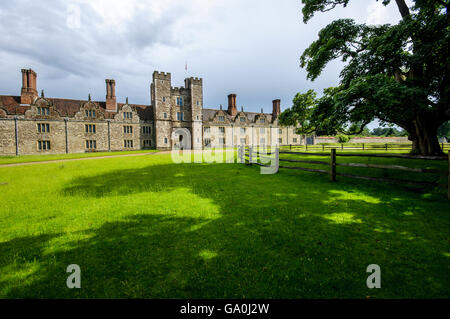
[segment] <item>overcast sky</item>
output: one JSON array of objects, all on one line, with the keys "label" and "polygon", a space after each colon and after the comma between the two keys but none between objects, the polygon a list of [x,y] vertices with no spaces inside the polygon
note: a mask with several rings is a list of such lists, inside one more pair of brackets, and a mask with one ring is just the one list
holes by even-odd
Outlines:
[{"label": "overcast sky", "polygon": [[353,0],[348,7],[317,14],[306,25],[302,21],[300,0],[153,0],[129,0],[125,1],[97,0],[57,1],[3,0],[0,9],[0,70],[0,94],[19,95],[21,86],[21,68],[32,68],[38,73],[38,90],[44,89],[47,96],[66,98],[86,99],[90,92],[94,100],[104,100],[106,92],[104,78],[116,79],[116,96],[122,103],[128,95],[130,103],[150,104],[149,88],[152,72],[156,70],[172,73],[172,86],[182,86],[187,76],[202,77],[204,86],[204,107],[217,109],[221,103],[226,108],[228,93],[237,93],[237,105],[247,111],[258,111],[263,107],[265,112],[271,112],[271,100],[280,97],[282,110],[290,106],[295,93],[313,88],[321,92],[323,88],[337,85],[341,62],[331,63],[315,82],[308,81],[304,70],[299,67],[299,57],[305,48],[317,38],[318,31],[334,19],[346,17],[373,24],[395,23],[401,18],[394,3],[386,7],[374,0]]}]

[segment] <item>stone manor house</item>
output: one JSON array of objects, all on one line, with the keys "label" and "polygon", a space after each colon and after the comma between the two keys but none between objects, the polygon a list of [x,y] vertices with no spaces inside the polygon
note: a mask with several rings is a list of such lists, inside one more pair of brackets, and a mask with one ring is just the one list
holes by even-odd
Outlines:
[{"label": "stone manor house", "polygon": [[22,69],[22,87],[20,96],[0,95],[0,155],[76,153],[94,151],[114,151],[148,149],[202,149],[212,147],[233,147],[241,144],[267,146],[306,143],[306,136],[296,135],[294,127],[279,127],[277,118],[280,113],[280,99],[274,100],[272,113],[244,112],[243,107],[238,111],[235,94],[228,95],[228,109],[208,109],[203,107],[203,83],[201,78],[186,77],[184,87],[171,87],[171,73],[154,72],[150,89],[151,105],[130,104],[127,97],[125,103],[117,103],[115,93],[115,80],[106,79],[106,101],[92,101],[89,94],[88,100],[79,100],[45,97],[43,90],[39,97],[36,82],[37,75],[32,69]]}]

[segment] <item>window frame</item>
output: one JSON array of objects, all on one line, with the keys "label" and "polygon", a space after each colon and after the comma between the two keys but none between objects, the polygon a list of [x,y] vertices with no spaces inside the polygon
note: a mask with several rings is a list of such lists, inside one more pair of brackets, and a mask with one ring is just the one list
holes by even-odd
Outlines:
[{"label": "window frame", "polygon": [[50,140],[38,140],[37,143],[37,147],[39,152],[51,150],[51,145]]}]

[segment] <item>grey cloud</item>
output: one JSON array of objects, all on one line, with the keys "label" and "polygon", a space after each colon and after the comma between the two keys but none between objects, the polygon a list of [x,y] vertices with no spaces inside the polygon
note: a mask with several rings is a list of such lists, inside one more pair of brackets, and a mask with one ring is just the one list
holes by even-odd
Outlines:
[{"label": "grey cloud", "polygon": [[[104,99],[104,78],[115,78],[117,85],[116,92],[120,101],[127,96],[135,103],[149,103],[149,86],[152,71],[156,69],[172,73],[174,87],[182,85],[185,76],[199,76],[204,78],[204,103],[208,107],[226,106],[228,93],[238,93],[238,103],[250,111],[259,111],[262,106],[266,112],[271,112],[271,99],[282,98],[282,108],[289,107],[295,93],[313,88],[320,92],[323,88],[337,84],[341,62],[332,63],[323,75],[314,82],[307,81],[305,71],[299,68],[299,57],[304,49],[316,38],[319,30],[333,19],[351,17],[365,21],[367,14],[366,1],[351,1],[349,7],[316,15],[306,26],[301,20],[299,0],[291,1],[255,0],[175,1],[158,16],[152,16],[145,10],[137,10],[117,28],[113,25],[109,28],[99,27],[102,17],[87,3],[79,4],[81,12],[81,25],[79,29],[72,29],[67,26],[67,7],[70,1],[48,1],[2,0],[0,11],[0,32],[2,36],[0,43],[0,68],[3,72],[0,78],[0,87],[18,94],[20,89],[20,68],[33,67],[38,73],[38,88],[44,88],[49,95],[70,98],[86,97],[89,92],[96,99]],[[188,73],[184,69],[184,61],[188,61]],[[159,1],[150,2],[140,1],[142,5]]]}]

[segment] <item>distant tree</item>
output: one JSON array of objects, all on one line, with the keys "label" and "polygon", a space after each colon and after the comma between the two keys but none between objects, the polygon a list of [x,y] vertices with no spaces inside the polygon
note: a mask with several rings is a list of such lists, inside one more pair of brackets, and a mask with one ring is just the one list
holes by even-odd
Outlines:
[{"label": "distant tree", "polygon": [[437,133],[438,133],[438,137],[441,138],[445,137],[448,140],[446,141],[450,140],[450,121],[447,121],[439,127]]},{"label": "distant tree", "polygon": [[337,137],[338,143],[346,143],[350,141],[350,137],[348,135],[344,135],[343,134],[335,136]]},{"label": "distant tree", "polygon": [[[397,25],[375,25],[357,24],[353,19],[337,19],[321,30],[318,38],[303,53],[300,60],[302,67],[306,68],[308,79],[315,80],[329,62],[340,57],[346,64],[340,74],[341,81],[339,87],[326,89],[322,97],[317,98],[315,93],[308,91],[304,97],[299,93],[300,98],[291,109],[281,116],[281,123],[295,123],[299,120],[307,124],[306,130],[314,129],[323,132],[339,132],[347,134],[360,134],[367,124],[378,118],[382,124],[390,122],[405,130],[413,144],[412,153],[427,155],[443,154],[437,139],[437,129],[450,119],[449,98],[450,87],[449,76],[450,26],[448,12],[449,0],[413,0],[414,6],[409,9],[404,0],[394,0],[403,19]],[[303,0],[303,19],[305,23],[317,12],[329,11],[339,5],[346,6],[350,0]],[[383,5],[389,5],[392,0],[382,0]]]},{"label": "distant tree", "polygon": [[368,127],[364,127],[364,128],[361,134],[363,136],[369,136],[371,135],[370,131]]},{"label": "distant tree", "polygon": [[377,127],[372,130],[371,134],[375,136],[385,136],[389,137],[394,136],[396,137],[407,136],[407,132],[403,130],[399,130],[393,127]]}]

